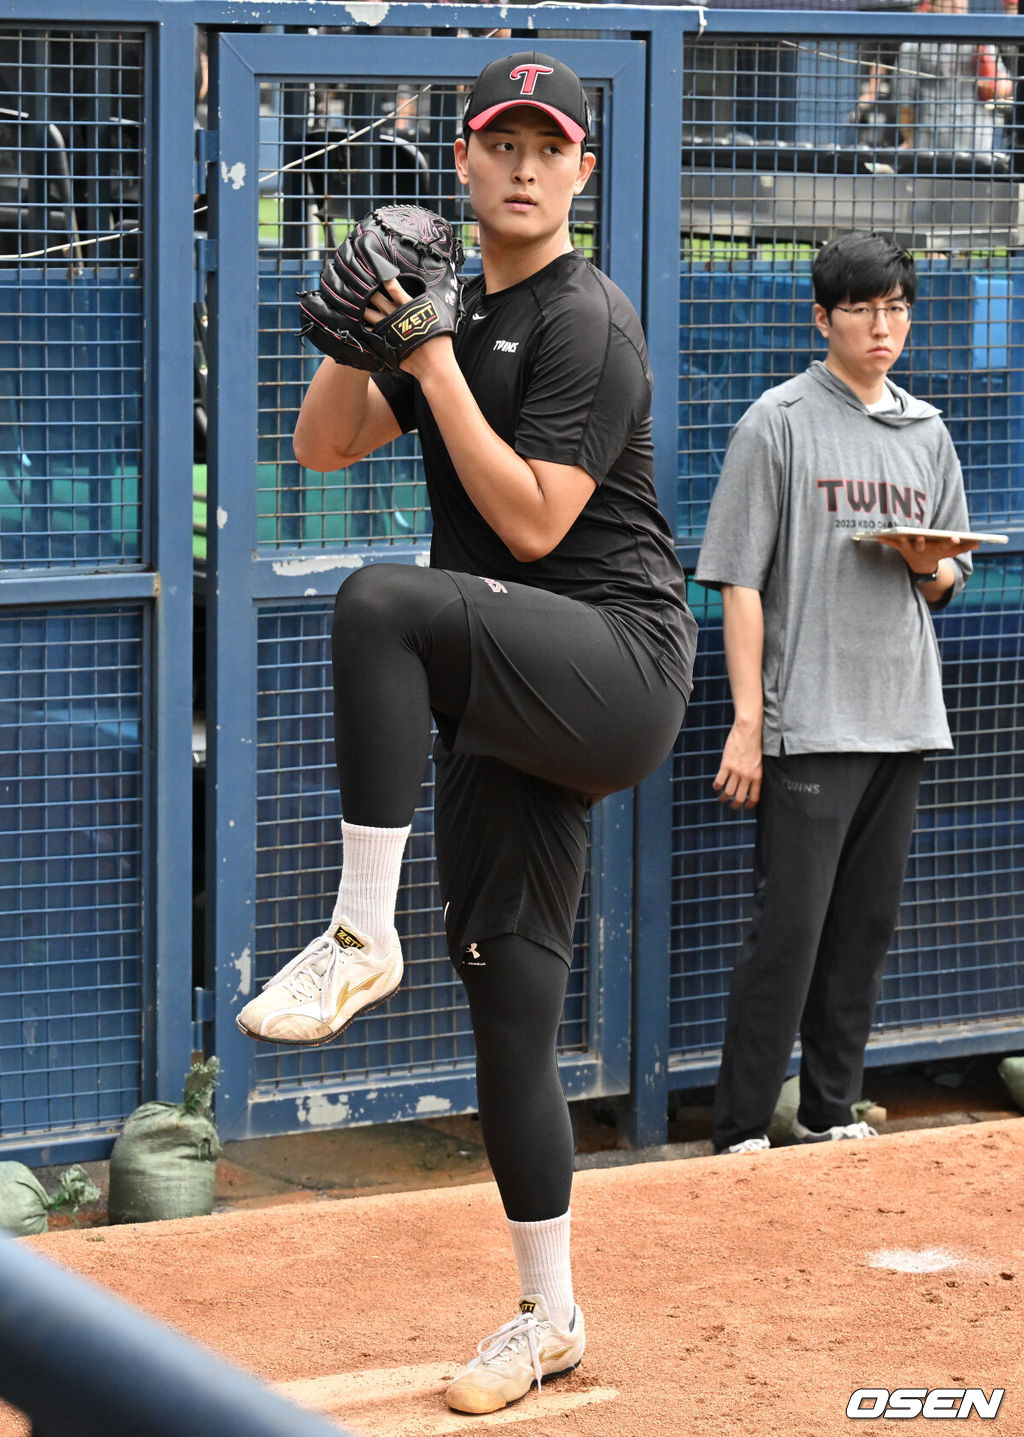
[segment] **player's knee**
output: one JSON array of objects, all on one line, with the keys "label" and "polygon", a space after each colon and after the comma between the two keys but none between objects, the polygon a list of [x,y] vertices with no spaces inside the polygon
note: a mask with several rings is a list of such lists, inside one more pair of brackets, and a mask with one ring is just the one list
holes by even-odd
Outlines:
[{"label": "player's knee", "polygon": [[335,662],[353,659],[365,654],[374,655],[396,642],[420,655],[433,625],[459,598],[458,588],[445,572],[403,564],[375,564],[357,570],[344,581],[336,597],[332,633],[332,650]]},{"label": "player's knee", "polygon": [[404,630],[408,610],[409,578],[407,571],[410,566],[385,564],[367,566],[352,573],[341,586],[335,601],[332,634],[332,643],[335,653],[354,644],[360,647],[383,641],[390,635]]}]

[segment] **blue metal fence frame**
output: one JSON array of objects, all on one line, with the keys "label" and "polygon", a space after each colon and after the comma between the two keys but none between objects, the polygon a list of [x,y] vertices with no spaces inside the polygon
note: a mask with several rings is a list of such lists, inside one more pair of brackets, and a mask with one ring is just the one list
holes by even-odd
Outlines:
[{"label": "blue metal fence frame", "polygon": [[[183,503],[181,436],[192,429],[192,317],[181,297],[192,292],[193,141],[190,127],[182,128],[179,117],[192,111],[194,76],[194,35],[189,23],[159,26],[163,6],[102,6],[84,19],[81,5],[10,5],[5,20],[42,28],[51,20],[87,33],[125,22],[145,28],[150,82],[144,95],[144,126],[154,145],[144,172],[143,309],[146,316],[142,405],[144,514],[141,562],[67,570],[40,568],[5,571],[0,586],[0,611],[50,612],[60,608],[136,606],[143,619],[142,688],[143,775],[141,961],[141,1009],[133,1018],[139,1024],[141,1057],[136,1098],[178,1099],[192,1057],[192,1030],[190,1006],[192,861],[189,823],[192,758],[191,683],[182,684],[182,671],[191,674],[192,630],[192,561],[191,502]],[[81,1161],[105,1156],[120,1127],[120,1122],[71,1124],[48,1133],[13,1132],[0,1137],[0,1148],[27,1162]]]}]

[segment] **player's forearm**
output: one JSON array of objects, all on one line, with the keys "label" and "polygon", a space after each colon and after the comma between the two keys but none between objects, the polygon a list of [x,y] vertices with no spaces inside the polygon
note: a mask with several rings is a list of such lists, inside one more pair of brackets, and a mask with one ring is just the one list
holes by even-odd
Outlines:
[{"label": "player's forearm", "polygon": [[293,448],[297,461],[305,467],[320,472],[331,472],[344,467],[367,452],[370,448],[360,448],[361,437],[366,426],[369,412],[369,377],[366,372],[335,363],[333,359],[324,358],[315,374],[302,403],[293,436]]},{"label": "player's forearm", "polygon": [[520,562],[531,562],[547,554],[564,536],[580,509],[569,512],[560,493],[546,493],[533,468],[490,427],[468,386],[450,347],[406,366],[416,374],[463,487],[479,513]]},{"label": "player's forearm", "polygon": [[763,694],[762,667],[764,636],[763,604],[759,591],[735,585],[722,586],[723,616],[723,634],[727,669],[736,725],[760,733],[763,717]]}]

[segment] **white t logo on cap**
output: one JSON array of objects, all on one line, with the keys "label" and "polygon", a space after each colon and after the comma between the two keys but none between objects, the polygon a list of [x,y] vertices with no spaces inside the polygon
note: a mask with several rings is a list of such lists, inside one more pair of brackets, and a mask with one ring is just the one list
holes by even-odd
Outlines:
[{"label": "white t logo on cap", "polygon": [[538,75],[554,73],[551,67],[535,64],[523,64],[513,69],[510,73],[509,79],[514,80],[522,78],[523,82],[521,89],[521,95],[533,95]]}]

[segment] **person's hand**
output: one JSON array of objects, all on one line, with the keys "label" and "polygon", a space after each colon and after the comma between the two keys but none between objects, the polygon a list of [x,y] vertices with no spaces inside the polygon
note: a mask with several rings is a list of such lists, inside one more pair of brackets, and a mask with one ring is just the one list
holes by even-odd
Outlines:
[{"label": "person's hand", "polygon": [[760,725],[742,724],[735,721],[725,743],[720,767],[712,785],[720,800],[735,809],[755,807],[759,801],[763,774],[762,742]]},{"label": "person's hand", "polygon": [[978,547],[977,541],[965,540],[956,535],[949,538],[935,538],[922,535],[897,535],[882,531],[876,535],[878,541],[900,554],[914,575],[928,575],[937,570],[942,559],[954,557],[959,554],[972,551]]},{"label": "person's hand", "polygon": [[[364,316],[365,322],[372,327],[384,321],[405,305],[411,303],[411,298],[397,279],[391,279],[374,294],[368,302]],[[452,335],[446,332],[424,341],[403,358],[398,368],[416,377],[432,362],[441,348],[452,349]]]},{"label": "person's hand", "polygon": [[397,279],[391,279],[373,294],[367,302],[364,317],[367,323],[372,326],[380,323],[404,304],[409,302],[410,297]]},{"label": "person's hand", "polygon": [[[354,226],[334,255],[327,259],[317,289],[300,293],[301,337],[342,365],[375,372],[398,369],[416,348],[441,334],[455,334],[462,311],[462,287],[457,272],[463,261],[463,245],[451,224],[438,214],[417,205],[380,206]],[[399,280],[404,305],[374,302],[394,280]],[[370,308],[377,319],[372,324],[367,317]]]}]

